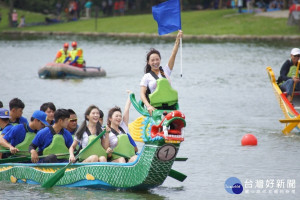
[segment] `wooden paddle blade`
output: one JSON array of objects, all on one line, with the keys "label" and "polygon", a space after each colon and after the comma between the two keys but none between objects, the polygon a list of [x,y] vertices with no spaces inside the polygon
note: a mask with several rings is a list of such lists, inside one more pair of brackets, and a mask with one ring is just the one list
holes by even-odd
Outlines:
[{"label": "wooden paddle blade", "polygon": [[168,176],[169,176],[181,182],[183,182],[186,178],[187,176],[186,175],[179,172],[175,170],[171,169]]},{"label": "wooden paddle blade", "polygon": [[42,185],[43,188],[50,188],[54,186],[64,175],[65,171],[69,165],[70,163],[69,164],[62,168],[58,170],[52,175],[51,176],[51,177],[46,180],[48,181],[45,181]]},{"label": "wooden paddle blade", "polygon": [[291,123],[287,125],[282,131],[284,134],[287,134],[291,132],[299,123]]}]

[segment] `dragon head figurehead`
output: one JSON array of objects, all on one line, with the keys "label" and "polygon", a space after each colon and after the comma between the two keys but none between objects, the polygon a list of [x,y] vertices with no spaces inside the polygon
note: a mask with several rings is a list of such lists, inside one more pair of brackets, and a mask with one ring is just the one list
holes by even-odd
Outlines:
[{"label": "dragon head figurehead", "polygon": [[152,139],[159,137],[160,137],[164,139],[166,143],[179,143],[185,140],[184,139],[183,129],[186,125],[185,119],[185,115],[181,112],[177,110],[169,112],[165,111],[164,111],[162,115],[163,117],[159,124],[157,125],[152,125],[150,132],[151,133],[150,135]]}]

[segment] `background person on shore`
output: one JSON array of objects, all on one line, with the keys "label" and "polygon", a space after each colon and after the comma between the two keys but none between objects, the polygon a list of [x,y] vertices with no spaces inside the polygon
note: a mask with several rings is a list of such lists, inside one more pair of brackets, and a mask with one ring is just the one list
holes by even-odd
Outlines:
[{"label": "background person on shore", "polygon": [[90,1],[88,1],[84,4],[86,16],[86,18],[90,18],[91,16],[91,8],[93,3],[89,0]]},{"label": "background person on shore", "polygon": [[290,55],[291,59],[286,61],[282,66],[280,71],[280,75],[277,81],[282,91],[287,93],[287,99],[290,101],[292,101],[292,95],[294,87],[294,82],[296,83],[295,90],[295,91],[299,91],[300,90],[299,75],[297,77],[296,73],[296,69],[298,64],[298,62],[300,55],[300,49],[298,48],[293,48]]},{"label": "background person on shore", "polygon": [[13,27],[17,27],[18,25],[18,14],[15,9],[14,11],[13,9],[13,12],[11,16],[12,17],[12,21]]},{"label": "background person on shore", "polygon": [[243,1],[244,0],[238,0],[238,5],[237,3],[238,8],[238,12],[241,13],[242,13]]},{"label": "background person on shore", "polygon": [[24,27],[25,25],[25,17],[23,14],[20,19],[20,22],[18,26],[20,29],[20,27]]},{"label": "background person on shore", "polygon": [[150,103],[148,99],[148,94],[150,94],[154,92],[156,88],[156,79],[161,78],[166,78],[170,81],[170,76],[174,66],[175,60],[179,45],[180,39],[181,38],[182,38],[183,31],[178,31],[178,33],[176,39],[171,56],[168,63],[165,67],[161,67],[160,65],[161,60],[161,56],[159,51],[155,49],[151,49],[147,54],[146,59],[145,73],[140,83],[140,88],[141,86],[140,93],[141,99],[145,106],[146,106],[150,116],[155,109],[157,109],[150,105]]},{"label": "background person on shore", "polygon": [[54,60],[55,63],[66,63],[69,59],[70,57],[69,56],[70,52],[68,51],[69,45],[68,43],[64,43],[63,48],[64,49],[61,49],[58,51]]}]

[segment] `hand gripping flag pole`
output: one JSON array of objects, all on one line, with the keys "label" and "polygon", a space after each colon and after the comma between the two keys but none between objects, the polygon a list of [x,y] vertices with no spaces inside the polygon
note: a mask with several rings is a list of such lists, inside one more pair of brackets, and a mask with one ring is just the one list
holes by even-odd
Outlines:
[{"label": "hand gripping flag pole", "polygon": [[[157,23],[158,25],[158,31],[159,35],[162,35],[170,33],[179,30],[181,30],[181,15],[180,0],[169,0],[165,2],[164,2],[152,7],[152,11],[153,17]],[[181,69],[181,78],[182,76],[182,38],[180,38],[180,53],[181,59],[180,57]]]}]

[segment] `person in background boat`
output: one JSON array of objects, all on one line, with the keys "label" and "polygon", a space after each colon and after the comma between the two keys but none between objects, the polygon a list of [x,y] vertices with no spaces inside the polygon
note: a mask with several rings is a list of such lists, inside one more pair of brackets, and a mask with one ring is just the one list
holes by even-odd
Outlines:
[{"label": "person in background boat", "polygon": [[47,102],[47,103],[42,104],[40,108],[40,110],[45,112],[47,115],[47,122],[51,125],[55,124],[54,123],[54,114],[56,110],[56,109],[55,105],[51,102]]},{"label": "person in background boat", "polygon": [[9,132],[5,134],[1,139],[0,137],[0,145],[5,148],[8,148],[12,154],[18,153],[19,149],[15,146],[23,142],[28,132],[35,133],[49,124],[46,121],[47,114],[42,111],[36,110],[33,114],[29,123],[29,125],[25,124],[19,124],[11,128]]},{"label": "person in background boat", "polygon": [[25,107],[25,105],[22,100],[21,100],[17,98],[13,98],[9,103],[10,113],[10,123],[13,125],[21,124],[25,123],[28,124],[28,120],[22,116],[23,112],[23,110]]},{"label": "person in background boat", "polygon": [[69,56],[70,52],[68,51],[69,45],[68,43],[64,43],[63,48],[64,49],[61,49],[58,51],[54,60],[55,63],[66,63],[69,59],[70,57]]},{"label": "person in background boat", "polygon": [[[9,116],[10,118],[9,112],[10,111],[4,108],[0,108],[0,138],[2,138],[3,137],[2,132],[2,131],[6,129],[7,126],[10,130],[11,127],[9,126],[13,126],[9,123]],[[0,153],[0,159],[2,159],[2,153]]]},{"label": "person in background boat", "polygon": [[[88,144],[91,140],[89,142],[89,137],[92,135],[97,135],[97,136],[103,131],[99,122],[100,114],[100,110],[97,106],[93,105],[90,105],[85,112],[85,119],[84,121],[76,132],[75,135],[74,140],[70,148],[69,147],[70,159],[69,157],[70,162],[75,162],[75,160],[74,151],[78,144],[80,145],[80,149],[84,149]],[[91,155],[84,160],[82,161],[85,162],[107,162],[106,155],[105,156],[107,147],[108,149],[109,143],[109,135],[110,129],[106,129],[105,137],[101,137],[101,145],[103,149],[101,149],[103,155],[97,156],[99,155]],[[88,120],[88,125],[87,123]]]},{"label": "person in background boat", "polygon": [[[108,116],[107,123],[111,130],[109,134],[109,146],[107,150],[108,156],[111,157],[112,162],[126,163],[126,159],[124,157],[120,157],[115,159],[114,158],[113,152],[116,151],[116,153],[127,154],[133,152],[133,154],[128,161],[129,162],[133,162],[137,159],[137,155],[134,153],[138,153],[138,149],[136,144],[132,138],[129,133],[128,125],[129,119],[129,111],[131,103],[130,100],[129,96],[131,92],[132,91],[127,91],[129,95],[125,106],[124,111],[123,117],[122,118],[122,113],[120,108],[116,106],[116,107],[111,108],[108,113]],[[121,143],[119,143],[119,139],[118,136],[121,135],[126,135],[127,139]],[[126,148],[123,148],[122,145],[126,145]],[[119,150],[122,149],[123,151]],[[125,151],[127,152],[122,152]]]},{"label": "person in background boat", "polygon": [[[64,159],[57,159],[56,155],[52,153],[53,151],[63,153],[68,153],[68,150],[74,141],[70,132],[66,130],[69,121],[70,113],[65,109],[59,109],[55,111],[54,116],[55,122],[52,126],[48,126],[40,130],[35,137],[29,147],[29,152],[31,155],[31,161],[34,163],[47,163],[68,162]],[[44,155],[49,155],[39,161],[39,156]],[[38,147],[38,153],[36,150]]]},{"label": "person in background boat", "polygon": [[0,108],[3,108],[3,104],[1,100],[0,103]]},{"label": "person in background boat", "polygon": [[75,110],[69,109],[68,110],[68,111],[70,114],[69,122],[67,128],[68,131],[73,135],[74,135],[78,128],[79,127],[77,123],[77,116],[75,112],[73,111]]},{"label": "person in background boat", "polygon": [[[141,100],[147,108],[148,111],[151,116],[152,112],[157,108],[152,107],[150,103],[148,97],[148,95],[154,92],[156,88],[156,80],[159,78],[166,78],[170,81],[170,76],[174,66],[175,60],[179,45],[180,41],[180,38],[182,38],[183,32],[179,29],[176,39],[171,56],[169,59],[167,66],[163,67],[160,66],[161,62],[161,56],[159,51],[155,49],[149,49],[151,50],[147,53],[146,60],[145,73],[140,83],[141,88],[140,91]],[[174,108],[169,108],[172,109]]]},{"label": "person in background boat", "polygon": [[77,43],[78,42],[74,41],[72,43],[73,50],[69,53],[69,57],[71,58],[70,66],[71,65],[82,68],[85,67],[85,62],[83,58],[83,50],[81,48],[77,48]]},{"label": "person in background boat", "polygon": [[277,81],[277,82],[280,87],[280,88],[282,91],[287,93],[287,99],[290,101],[292,101],[292,96],[294,84],[296,82],[295,91],[299,91],[300,89],[299,76],[296,76],[296,71],[298,62],[300,55],[300,49],[298,48],[293,48],[290,55],[291,59],[286,61],[282,66],[280,71],[280,75]]}]

